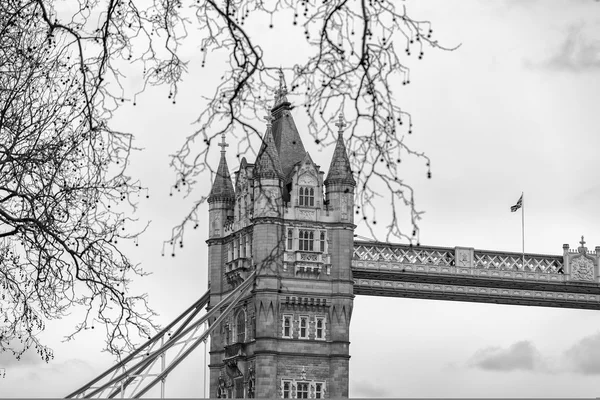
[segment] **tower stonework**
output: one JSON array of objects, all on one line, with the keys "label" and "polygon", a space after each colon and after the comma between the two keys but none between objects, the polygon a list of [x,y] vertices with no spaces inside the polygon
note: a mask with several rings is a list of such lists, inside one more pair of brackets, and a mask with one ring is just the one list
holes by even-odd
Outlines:
[{"label": "tower stonework", "polygon": [[267,127],[261,148],[254,165],[243,159],[235,176],[235,189],[228,172],[220,170],[227,167],[224,151],[209,200],[209,280],[212,306],[229,293],[247,277],[251,271],[257,270],[253,289],[239,301],[230,314],[211,334],[210,359],[210,398],[315,398],[348,397],[349,371],[349,329],[353,304],[353,283],[351,269],[354,230],[353,209],[355,182],[352,176],[342,135],[342,120],[338,125],[340,131],[327,177],[305,150],[291,114],[283,84],[278,91],[274,107],[267,119]]}]

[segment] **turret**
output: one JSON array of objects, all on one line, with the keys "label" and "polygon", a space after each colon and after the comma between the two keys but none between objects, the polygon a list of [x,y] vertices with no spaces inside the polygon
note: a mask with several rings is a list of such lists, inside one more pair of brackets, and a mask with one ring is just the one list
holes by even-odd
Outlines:
[{"label": "turret", "polygon": [[215,179],[212,186],[211,191],[208,198],[210,222],[209,229],[209,239],[223,236],[223,227],[228,217],[233,216],[233,211],[235,199],[235,194],[226,159],[226,154],[225,149],[228,145],[225,141],[225,136],[223,133],[222,138],[222,142],[217,145],[222,147],[220,160]]},{"label": "turret", "polygon": [[267,128],[254,168],[254,217],[278,217],[281,213],[281,200],[282,194],[281,189],[284,176],[282,171],[280,158],[276,148],[272,133],[272,116],[267,116]]},{"label": "turret", "polygon": [[225,237],[224,228],[229,218],[233,218],[233,213],[235,201],[235,194],[226,159],[225,147],[229,146],[225,143],[225,135],[222,134],[221,151],[220,160],[216,175],[207,201],[209,205],[209,232],[208,247],[209,259],[208,282],[211,292],[211,296],[210,305],[215,304],[220,300],[220,294],[222,291],[222,267],[224,260],[224,247],[223,238]]},{"label": "turret", "polygon": [[353,210],[354,190],[357,184],[354,180],[343,137],[343,129],[345,125],[342,114],[340,114],[338,123],[335,124],[339,128],[337,141],[327,176],[324,182],[326,188],[328,204],[328,208],[333,211],[339,222],[344,222],[353,223]]},{"label": "turret", "polygon": [[[271,111],[273,119],[273,125],[272,129],[275,146],[280,157],[282,170],[285,178],[289,180],[294,165],[303,160],[306,151],[303,144],[290,111],[293,110],[291,104],[287,99],[287,90],[282,72],[280,72],[280,82],[278,90],[276,92],[274,105]],[[290,183],[286,181],[285,184]]]}]

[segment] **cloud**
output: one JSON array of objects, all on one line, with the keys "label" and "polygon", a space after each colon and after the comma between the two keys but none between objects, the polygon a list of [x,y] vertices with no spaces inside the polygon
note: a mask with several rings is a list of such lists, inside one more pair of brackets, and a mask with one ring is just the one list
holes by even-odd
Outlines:
[{"label": "cloud", "polygon": [[568,366],[571,371],[585,375],[596,375],[600,374],[600,332],[596,333],[596,334],[583,338],[564,353],[565,358]]},{"label": "cloud", "polygon": [[593,35],[589,32],[585,30],[584,24],[574,24],[569,27],[567,35],[556,54],[541,64],[541,67],[552,70],[559,70],[577,72],[595,70],[600,71],[600,38],[597,33]]},{"label": "cloud", "polygon": [[364,380],[356,382],[353,386],[352,391],[352,397],[390,397],[390,395],[384,387],[376,385],[371,382]]},{"label": "cloud", "polygon": [[[23,366],[27,365],[40,364],[44,363],[41,357],[36,353],[35,349],[30,348],[22,355],[18,361],[12,352],[8,350],[4,351],[0,351],[0,366],[5,368],[11,366]],[[10,347],[17,349],[21,348],[22,350],[22,345],[17,345],[13,347],[11,343]]]},{"label": "cloud", "polygon": [[545,366],[540,353],[530,341],[520,341],[513,344],[505,350],[499,347],[490,347],[483,349],[477,351],[469,361],[468,366],[490,371],[503,371],[505,372],[517,370],[535,370]]},{"label": "cloud", "polygon": [[34,371],[32,368],[16,366],[6,368],[6,373],[4,378],[0,378],[0,398],[13,397],[61,397],[67,395],[87,382],[99,372],[94,369],[86,362],[80,359],[69,359],[63,362],[53,362],[36,367]]}]

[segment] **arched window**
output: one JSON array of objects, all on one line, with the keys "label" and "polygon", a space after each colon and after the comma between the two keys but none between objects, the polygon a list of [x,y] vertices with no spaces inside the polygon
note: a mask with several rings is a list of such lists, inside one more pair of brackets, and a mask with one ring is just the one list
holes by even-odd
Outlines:
[{"label": "arched window", "polygon": [[326,234],[325,236],[325,231],[321,231],[320,234],[320,252],[324,253],[325,251],[325,240]]},{"label": "arched window", "polygon": [[313,207],[314,205],[314,198],[315,192],[314,188],[304,187],[300,187],[299,190],[299,205],[302,206],[308,206]]},{"label": "arched window", "polygon": [[292,230],[291,228],[287,230],[287,249],[289,250],[293,250],[293,228]]},{"label": "arched window", "polygon": [[244,310],[240,310],[238,314],[236,319],[237,341],[239,343],[245,343],[246,335],[246,320],[245,322],[246,316]]},{"label": "arched window", "polygon": [[313,231],[305,230],[300,230],[299,235],[299,250],[304,251],[313,251],[314,233]]}]

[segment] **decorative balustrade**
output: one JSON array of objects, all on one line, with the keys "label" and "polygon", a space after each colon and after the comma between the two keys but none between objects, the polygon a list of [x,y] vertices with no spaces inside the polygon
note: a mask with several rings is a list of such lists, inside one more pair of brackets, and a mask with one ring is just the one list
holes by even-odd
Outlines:
[{"label": "decorative balustrade", "polygon": [[455,248],[429,247],[418,247],[407,245],[369,244],[356,242],[354,246],[354,260],[395,262],[406,264],[438,265],[443,266],[454,266],[455,262]]},{"label": "decorative balustrade", "polygon": [[301,273],[306,273],[319,275],[324,270],[327,275],[329,275],[331,266],[330,265],[329,255],[321,252],[297,251],[287,251],[284,256],[283,270],[286,271],[291,267],[296,276]]},{"label": "decorative balustrade", "polygon": [[474,268],[510,270],[517,271],[539,273],[563,273],[563,256],[525,254],[524,259],[522,254],[494,252],[476,250],[474,253]]},{"label": "decorative balustrade", "polygon": [[296,261],[307,262],[323,262],[323,255],[322,253],[310,252],[296,252]]},{"label": "decorative balustrade", "polygon": [[567,278],[563,256],[528,254],[523,255],[518,253],[499,252],[460,247],[452,248],[416,246],[356,241],[354,245],[353,262],[353,268],[368,270],[422,273],[431,274],[445,274],[465,276],[477,276],[483,278],[492,278],[562,282],[569,280],[585,280],[572,276]]}]

